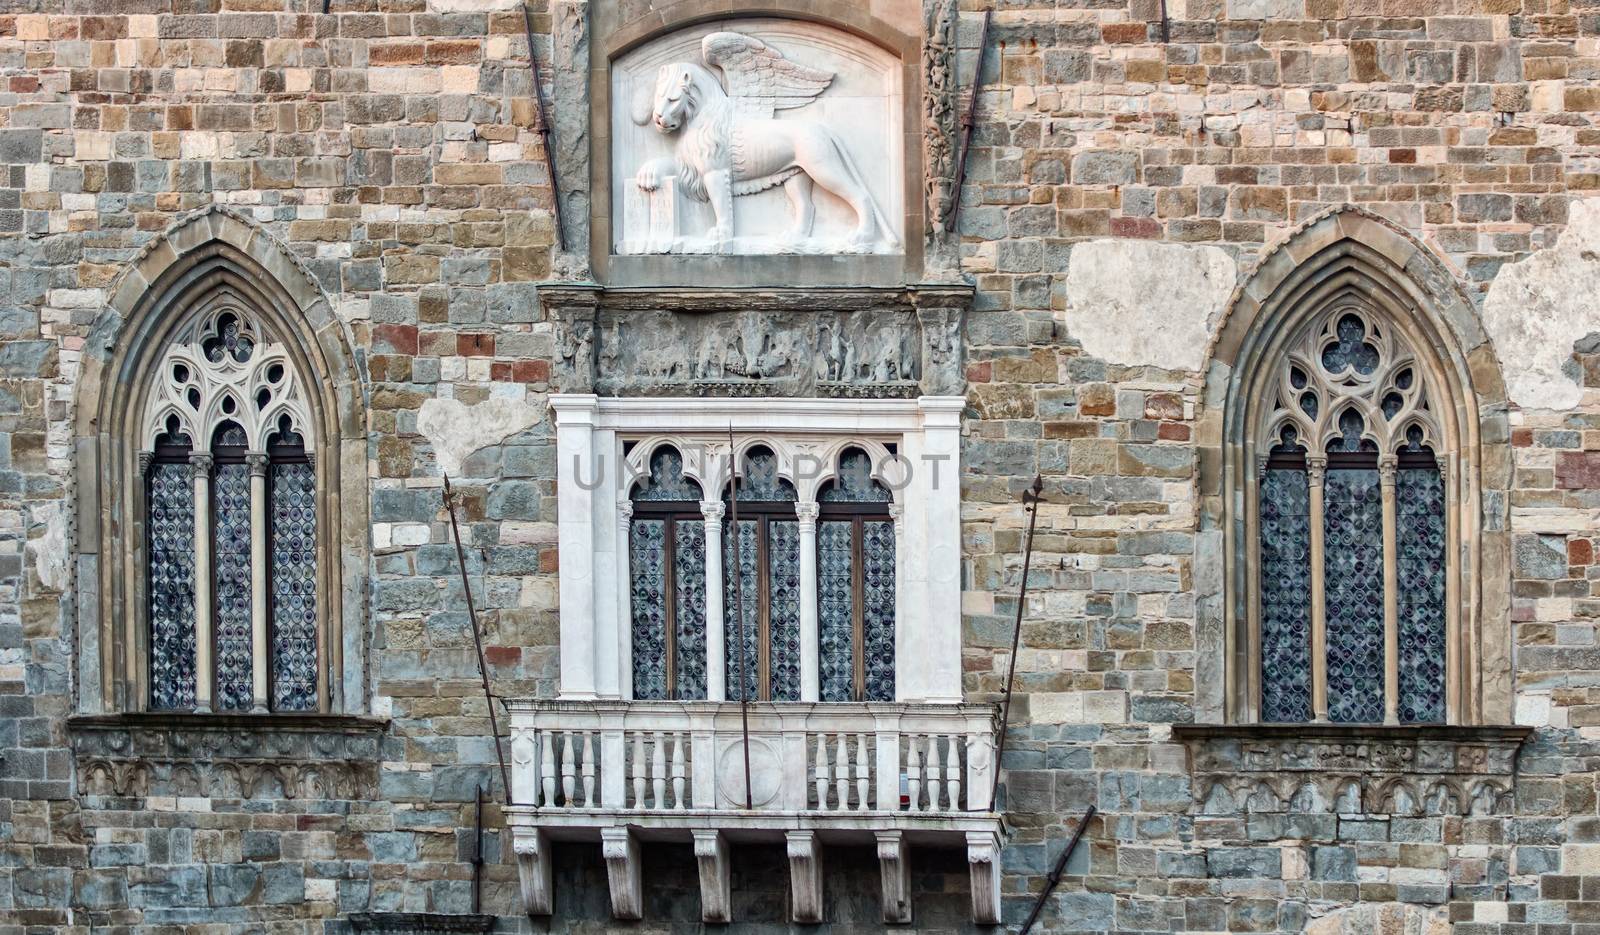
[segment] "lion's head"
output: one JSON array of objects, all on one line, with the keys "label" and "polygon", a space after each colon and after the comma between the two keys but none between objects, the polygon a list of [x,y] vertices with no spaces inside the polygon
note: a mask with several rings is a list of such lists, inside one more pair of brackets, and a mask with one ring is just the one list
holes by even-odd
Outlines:
[{"label": "lion's head", "polygon": [[664,134],[675,133],[692,121],[701,105],[712,95],[725,96],[720,83],[705,67],[689,62],[673,62],[659,66],[650,99],[635,102],[632,115],[635,123],[642,125],[648,123]]}]

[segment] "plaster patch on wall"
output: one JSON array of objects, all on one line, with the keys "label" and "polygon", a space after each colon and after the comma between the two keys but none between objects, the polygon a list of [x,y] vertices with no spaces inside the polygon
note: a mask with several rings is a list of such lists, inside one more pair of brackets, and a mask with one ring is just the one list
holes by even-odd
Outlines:
[{"label": "plaster patch on wall", "polygon": [[33,510],[33,517],[36,522],[44,524],[46,528],[44,534],[27,542],[27,550],[33,557],[38,577],[44,587],[58,592],[67,588],[70,556],[67,549],[66,518],[59,502],[36,504]]},{"label": "plaster patch on wall", "polygon": [[1600,328],[1600,248],[1600,198],[1571,201],[1568,224],[1555,245],[1501,268],[1484,300],[1482,318],[1505,372],[1509,399],[1524,408],[1561,410],[1577,406],[1583,390],[1566,371],[1576,341]]},{"label": "plaster patch on wall", "polygon": [[1117,239],[1090,241],[1073,246],[1066,281],[1066,325],[1071,335],[1081,342],[1087,354],[1113,363],[1152,365],[1174,370],[1198,370],[1202,365],[1211,332],[1237,282],[1237,264],[1227,251],[1217,247]]},{"label": "plaster patch on wall", "polygon": [[453,398],[435,398],[426,400],[419,409],[417,423],[418,431],[432,443],[439,466],[445,474],[453,476],[460,474],[462,463],[476,451],[501,442],[505,439],[534,425],[540,418],[543,407],[524,400],[495,397],[468,407]]}]

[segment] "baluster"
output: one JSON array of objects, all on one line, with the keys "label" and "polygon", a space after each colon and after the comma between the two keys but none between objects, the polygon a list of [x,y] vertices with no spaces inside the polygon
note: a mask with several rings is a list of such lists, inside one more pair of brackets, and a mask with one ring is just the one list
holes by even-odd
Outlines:
[{"label": "baluster", "polygon": [[949,741],[948,756],[945,770],[947,792],[951,810],[962,810],[960,768],[958,749],[960,738],[956,735],[949,735]]},{"label": "baluster", "polygon": [[595,793],[596,767],[594,760],[594,735],[588,732],[584,732],[583,739],[582,764],[581,764],[585,802],[585,807],[592,808],[596,806]]},{"label": "baluster", "polygon": [[634,732],[633,737],[633,750],[631,768],[631,776],[633,792],[633,807],[641,809],[647,807],[645,788],[647,768],[647,763],[643,736],[642,732]]},{"label": "baluster", "polygon": [[814,770],[814,778],[817,800],[817,806],[819,810],[826,810],[828,806],[828,784],[829,772],[827,754],[826,738],[825,734],[819,733],[817,737]]},{"label": "baluster", "polygon": [[542,806],[551,807],[556,804],[556,785],[555,752],[556,735],[552,732],[542,731],[539,736],[541,763],[540,772],[542,783]]},{"label": "baluster", "polygon": [[835,786],[838,800],[837,805],[838,810],[849,810],[849,758],[847,742],[847,735],[841,732],[836,735],[836,756],[834,765],[835,779]]},{"label": "baluster", "polygon": [[854,768],[857,793],[857,810],[865,810],[869,808],[870,800],[870,785],[869,766],[866,737],[865,733],[857,733],[856,738],[856,752]]},{"label": "baluster", "polygon": [[921,811],[921,771],[922,754],[919,735],[908,734],[908,764],[907,769],[909,800],[909,809],[913,812]]},{"label": "baluster", "polygon": [[674,733],[669,736],[673,745],[673,752],[671,762],[671,770],[674,808],[681,809],[685,808],[685,785],[686,775],[685,750],[686,734]]},{"label": "baluster", "polygon": [[939,738],[937,734],[929,734],[927,738],[928,750],[926,780],[929,796],[929,805],[930,811],[941,811],[941,790],[940,786],[941,776]]},{"label": "baluster", "polygon": [[658,809],[667,808],[665,799],[666,779],[665,752],[663,734],[656,730],[653,734],[653,745],[651,761],[651,773],[653,797],[652,807]]},{"label": "baluster", "polygon": [[561,779],[563,804],[569,807],[574,806],[575,782],[575,770],[576,742],[571,731],[563,732],[564,742],[561,757]]}]

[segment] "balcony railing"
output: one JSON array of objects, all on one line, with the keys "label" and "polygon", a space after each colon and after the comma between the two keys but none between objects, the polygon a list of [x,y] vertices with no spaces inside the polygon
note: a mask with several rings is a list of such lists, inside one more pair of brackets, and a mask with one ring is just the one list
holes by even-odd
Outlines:
[{"label": "balcony railing", "polygon": [[614,915],[638,919],[640,907],[637,852],[639,840],[693,840],[702,876],[702,916],[708,921],[727,921],[727,841],[783,840],[789,854],[796,921],[821,921],[820,843],[876,843],[884,875],[884,916],[887,921],[909,920],[905,849],[910,844],[967,847],[973,870],[975,913],[981,921],[997,921],[998,818],[991,809],[996,721],[993,705],[751,703],[748,709],[748,746],[739,704],[713,702],[515,701],[510,703],[514,846],[522,863],[524,894],[530,913],[550,912],[548,839],[601,840],[610,875]]}]

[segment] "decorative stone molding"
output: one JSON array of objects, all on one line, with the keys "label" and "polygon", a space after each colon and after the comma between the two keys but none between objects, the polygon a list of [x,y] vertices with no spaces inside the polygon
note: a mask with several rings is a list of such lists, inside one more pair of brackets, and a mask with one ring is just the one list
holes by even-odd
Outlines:
[{"label": "decorative stone molding", "polygon": [[547,916],[553,913],[553,861],[548,837],[542,829],[524,826],[513,829],[513,851],[518,864],[520,889],[525,913],[530,915]]},{"label": "decorative stone molding", "polygon": [[909,398],[921,395],[958,395],[966,391],[961,333],[973,292],[968,286],[938,286],[907,289],[643,291],[564,287],[543,289],[540,297],[555,329],[557,352],[556,383],[565,391],[625,395],[750,397]]},{"label": "decorative stone molding", "polygon": [[383,719],[329,715],[179,714],[145,713],[141,714],[78,716],[67,721],[76,763],[79,794],[127,797],[170,796],[228,798],[365,799],[376,789],[381,740],[389,722]]},{"label": "decorative stone molding", "polygon": [[496,916],[485,914],[457,914],[390,912],[363,912],[350,914],[349,919],[354,933],[369,933],[373,935],[454,935],[458,933],[486,933],[492,931],[496,922]]},{"label": "decorative stone molding", "polygon": [[1291,812],[1299,814],[1484,815],[1508,812],[1514,789],[1518,746],[1533,732],[1529,727],[1426,727],[1317,724],[1272,724],[1268,725],[1176,725],[1173,734],[1189,748],[1195,799],[1202,814],[1230,815],[1245,812]]},{"label": "decorative stone molding", "polygon": [[791,904],[791,917],[794,922],[804,924],[815,924],[823,921],[823,892],[822,849],[813,830],[786,832],[786,853],[789,861],[792,897]]},{"label": "decorative stone molding", "polygon": [[699,872],[702,913],[702,921],[709,923],[726,923],[732,921],[730,864],[728,843],[725,836],[717,829],[693,829],[693,846]]},{"label": "decorative stone molding", "polygon": [[998,924],[1001,920],[1000,890],[1002,873],[1001,862],[1001,841],[997,833],[985,832],[967,832],[967,843],[970,883],[973,903],[973,917],[975,922],[981,925]]},{"label": "decorative stone molding", "polygon": [[638,840],[628,828],[606,828],[601,831],[602,855],[606,865],[613,917],[620,920],[636,920],[643,917],[640,844]]},{"label": "decorative stone molding", "polygon": [[923,86],[923,141],[926,170],[925,185],[927,232],[926,263],[931,268],[958,270],[959,259],[954,248],[955,239],[944,233],[944,222],[954,209],[957,184],[955,177],[960,80],[958,70],[957,33],[959,10],[956,0],[925,0],[927,16],[922,54]]},{"label": "decorative stone molding", "polygon": [[885,923],[908,923],[912,921],[912,913],[908,847],[903,832],[896,830],[875,832],[875,836],[881,876],[882,916]]}]

